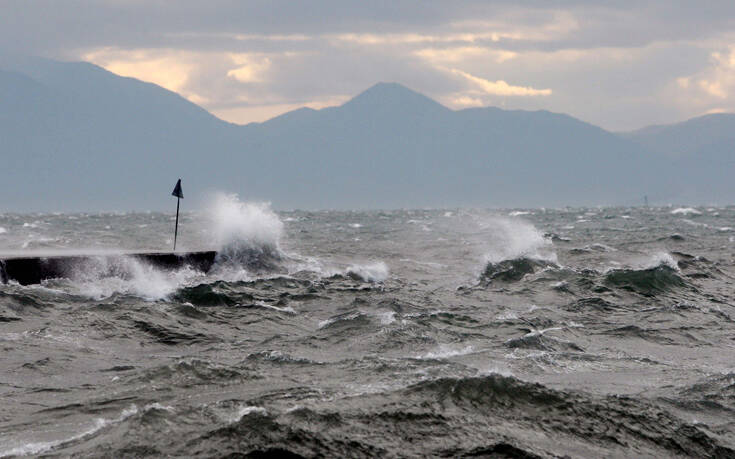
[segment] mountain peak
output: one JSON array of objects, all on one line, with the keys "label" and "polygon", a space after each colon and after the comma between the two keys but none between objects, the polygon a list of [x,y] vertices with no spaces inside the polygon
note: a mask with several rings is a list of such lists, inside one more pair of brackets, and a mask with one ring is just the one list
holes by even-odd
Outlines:
[{"label": "mountain peak", "polygon": [[356,96],[346,103],[343,107],[366,108],[376,108],[380,107],[393,109],[408,110],[413,111],[417,109],[423,110],[444,111],[449,111],[449,109],[430,98],[398,83],[390,82],[379,82]]}]

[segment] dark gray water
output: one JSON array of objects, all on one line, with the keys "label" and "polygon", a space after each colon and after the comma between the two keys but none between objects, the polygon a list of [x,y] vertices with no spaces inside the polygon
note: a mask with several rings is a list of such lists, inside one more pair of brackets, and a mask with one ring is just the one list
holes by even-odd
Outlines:
[{"label": "dark gray water", "polygon": [[[0,455],[233,457],[239,454],[260,457],[422,457],[427,456],[540,457],[733,457],[735,453],[735,290],[735,208],[659,209],[625,208],[500,211],[287,212],[276,216],[264,208],[224,199],[208,214],[186,214],[181,223],[180,249],[222,249],[223,259],[207,276],[187,268],[169,274],[120,257],[116,269],[82,270],[69,279],[55,279],[38,286],[0,285]],[[0,215],[0,247],[4,253],[162,249],[171,245],[173,216],[153,213],[110,215]]]}]

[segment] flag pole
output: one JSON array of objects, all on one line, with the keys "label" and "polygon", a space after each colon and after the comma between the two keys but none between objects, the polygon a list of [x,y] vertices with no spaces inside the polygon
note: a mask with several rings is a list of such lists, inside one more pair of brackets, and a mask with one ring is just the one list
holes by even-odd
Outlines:
[{"label": "flag pole", "polygon": [[175,234],[173,250],[175,251],[176,247],[177,237],[178,228],[179,210],[180,202],[180,198],[177,197],[177,204],[176,217],[175,230]]},{"label": "flag pole", "polygon": [[175,229],[174,246],[173,250],[175,251],[176,247],[178,227],[180,200],[184,197],[181,185],[181,179],[178,180],[172,193],[172,195],[177,197],[177,203],[176,216]]}]

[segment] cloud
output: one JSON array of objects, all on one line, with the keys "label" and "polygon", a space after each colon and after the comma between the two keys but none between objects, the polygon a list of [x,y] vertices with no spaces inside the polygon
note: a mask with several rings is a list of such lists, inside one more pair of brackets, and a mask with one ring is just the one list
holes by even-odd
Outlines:
[{"label": "cloud", "polygon": [[132,77],[157,84],[174,92],[182,92],[186,85],[190,74],[195,67],[194,58],[187,53],[176,50],[165,49],[157,50],[123,50],[107,47],[88,52],[82,55],[82,59],[96,64],[111,72],[123,76]]},{"label": "cloud", "polygon": [[268,57],[248,54],[230,54],[231,58],[238,67],[228,71],[226,76],[233,78],[238,81],[244,83],[261,82],[265,79],[265,74],[271,66],[271,61]]},{"label": "cloud", "polygon": [[482,98],[478,97],[474,97],[464,94],[459,94],[454,94],[448,97],[441,99],[443,103],[453,108],[459,109],[473,107],[481,107],[487,104]]},{"label": "cloud", "polygon": [[74,0],[74,7],[56,0],[4,0],[0,24],[0,51],[34,54],[62,60],[88,60],[117,73],[160,84],[230,121],[260,120],[301,104],[319,107],[327,101],[340,101],[380,81],[397,81],[455,108],[497,104],[512,109],[544,109],[567,113],[610,129],[632,129],[646,124],[677,121],[709,110],[735,108],[734,2],[713,0],[705,6],[685,0],[622,0],[618,2],[477,0],[405,2],[400,0],[371,2],[324,0],[306,3],[281,0],[243,2],[227,0],[165,2],[161,0]]},{"label": "cloud", "polygon": [[465,61],[469,59],[491,59],[498,63],[502,63],[510,60],[516,57],[519,53],[501,49],[497,49],[475,46],[462,46],[464,47],[441,48],[426,48],[420,49],[414,52],[415,55],[435,65],[443,65],[454,64]]},{"label": "cloud", "polygon": [[491,95],[510,96],[548,96],[552,94],[552,89],[537,89],[530,87],[516,86],[510,85],[506,82],[502,80],[492,81],[478,77],[457,69],[449,70],[454,74],[465,78],[486,93]]},{"label": "cloud", "polygon": [[252,122],[262,122],[287,112],[301,108],[306,107],[318,110],[327,107],[341,105],[350,99],[349,95],[337,96],[322,99],[296,102],[294,103],[259,103],[252,105],[238,105],[216,109],[211,112],[216,116],[240,124],[246,124]]},{"label": "cloud", "polygon": [[704,113],[722,112],[726,110],[720,105],[724,102],[731,105],[730,111],[735,105],[735,45],[728,45],[710,53],[708,65],[693,74],[676,78],[678,92],[677,93],[679,103],[687,102],[698,107]]}]

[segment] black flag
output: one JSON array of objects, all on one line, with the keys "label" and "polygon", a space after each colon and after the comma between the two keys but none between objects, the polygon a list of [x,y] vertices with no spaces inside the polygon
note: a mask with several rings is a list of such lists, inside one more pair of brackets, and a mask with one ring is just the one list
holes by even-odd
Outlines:
[{"label": "black flag", "polygon": [[181,179],[178,179],[178,180],[172,193],[172,195],[182,199],[184,198],[182,189],[181,184]]}]

